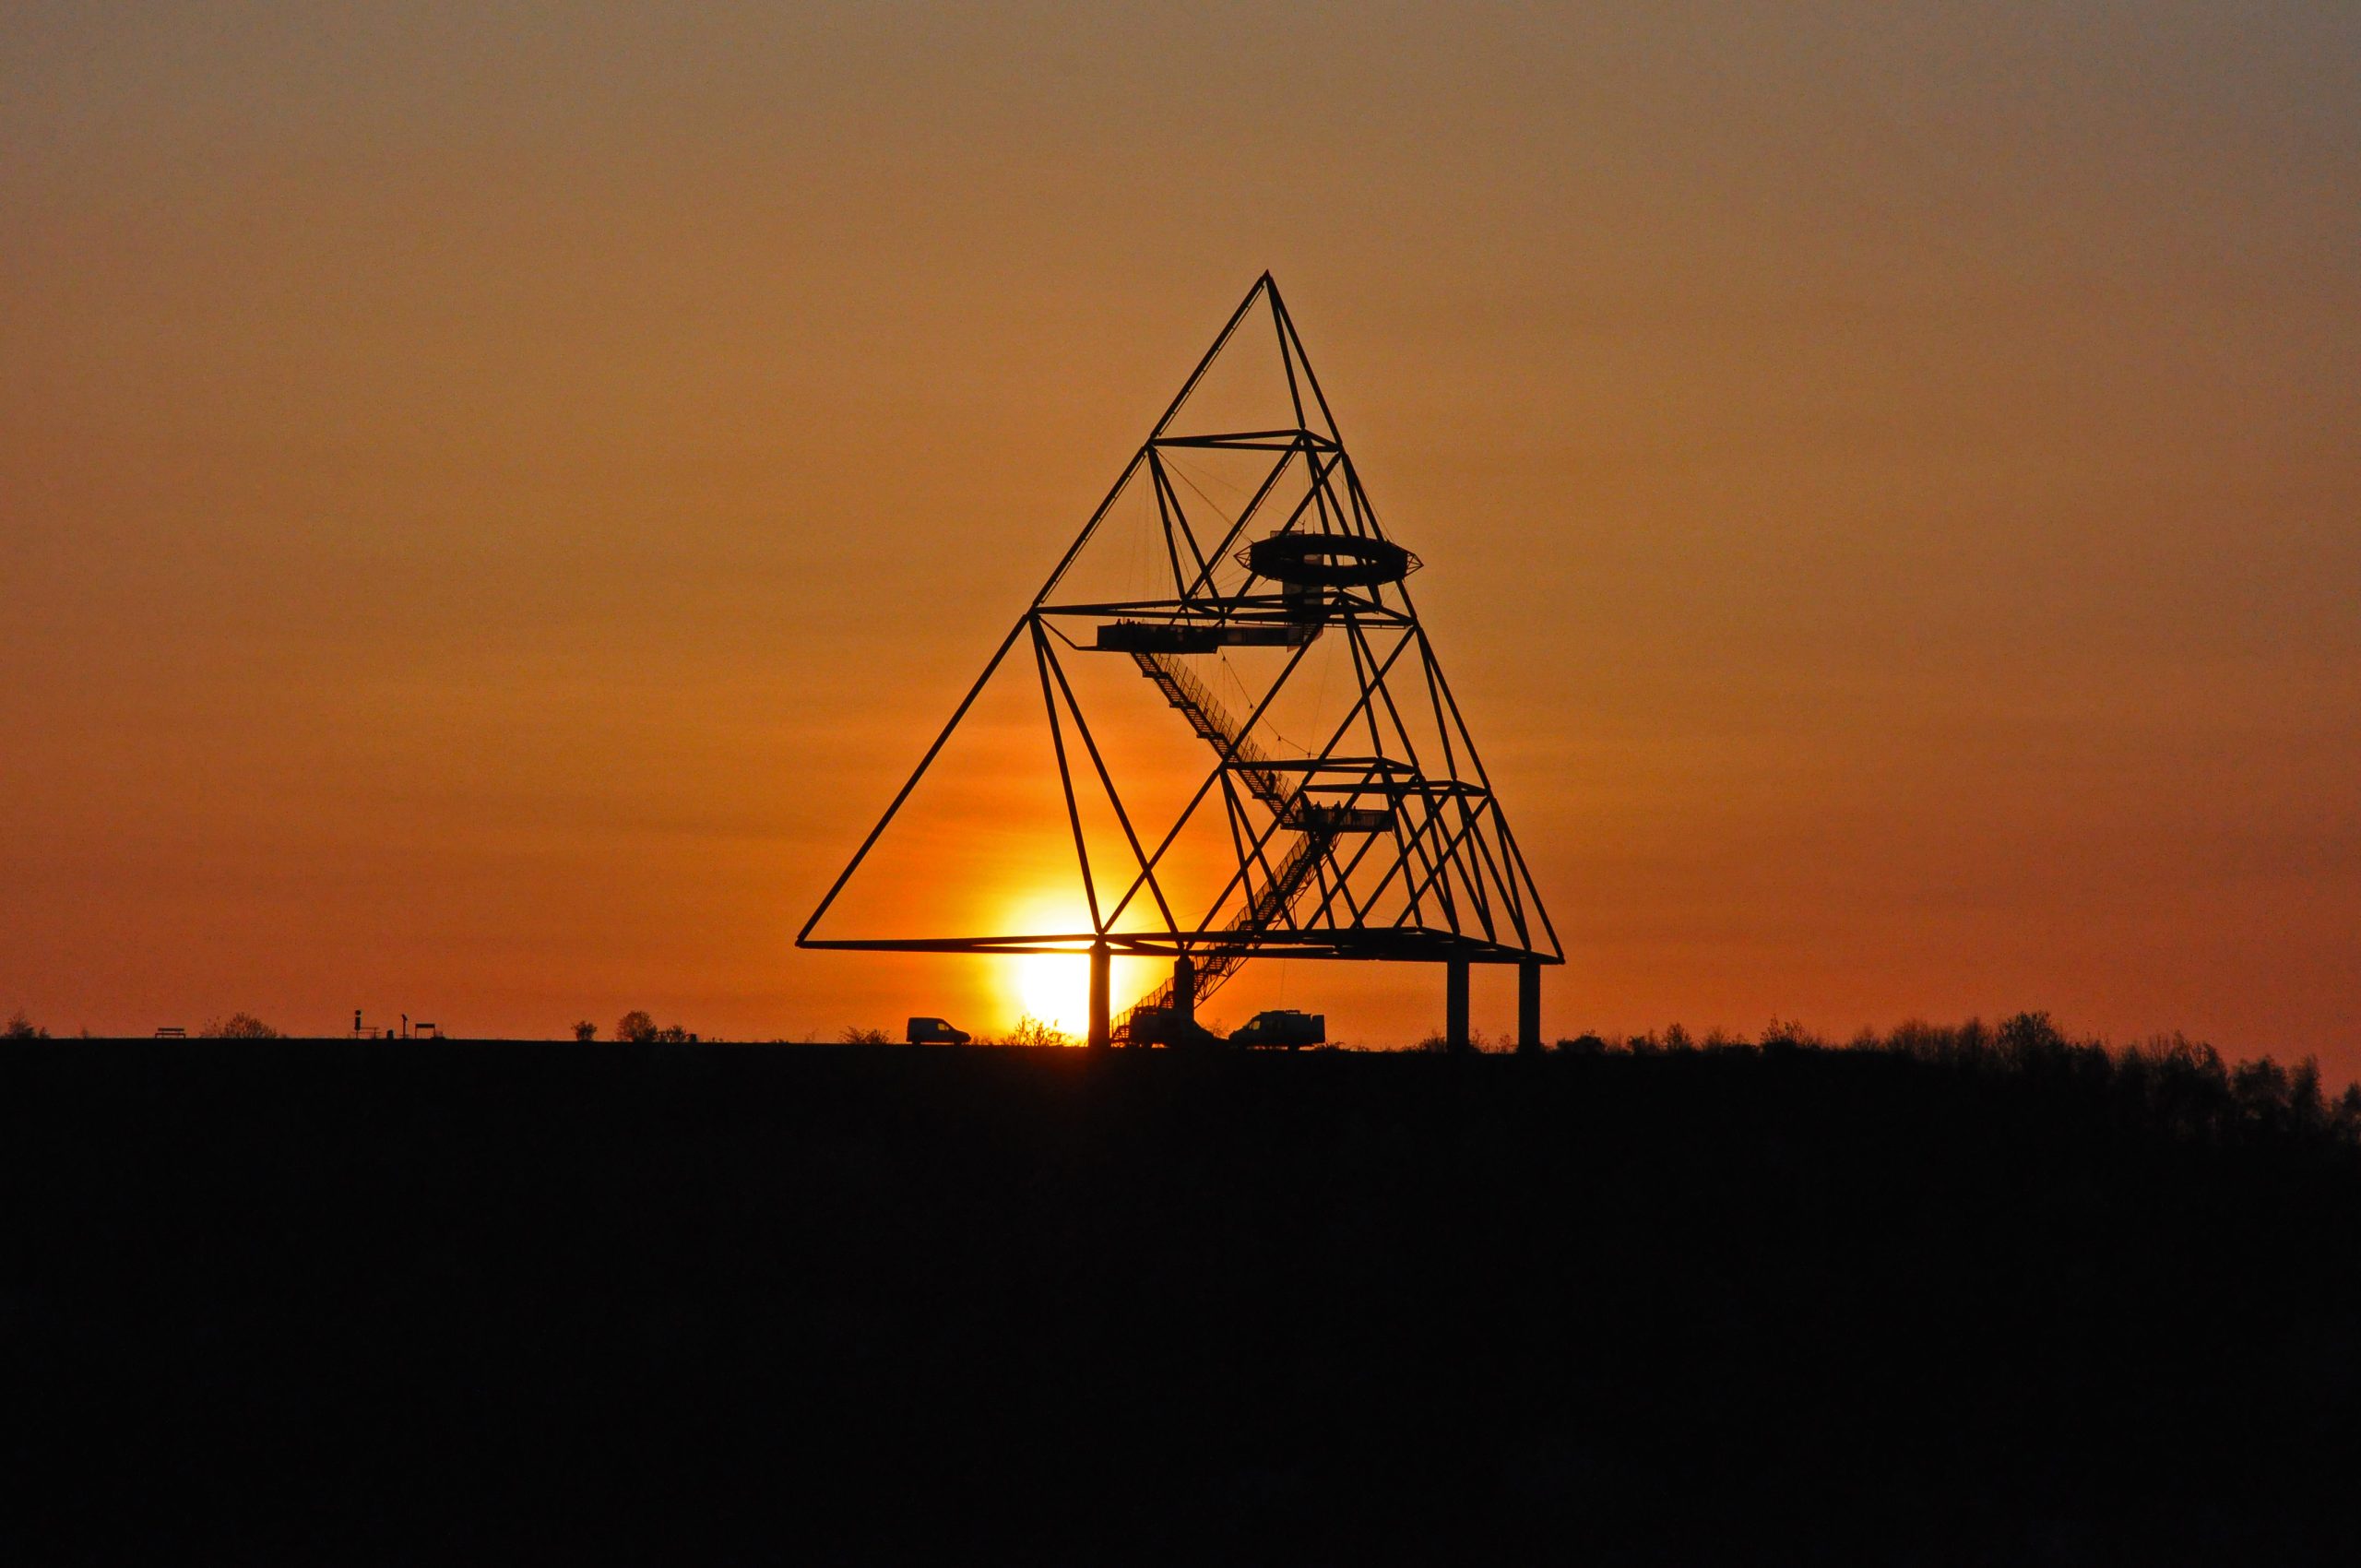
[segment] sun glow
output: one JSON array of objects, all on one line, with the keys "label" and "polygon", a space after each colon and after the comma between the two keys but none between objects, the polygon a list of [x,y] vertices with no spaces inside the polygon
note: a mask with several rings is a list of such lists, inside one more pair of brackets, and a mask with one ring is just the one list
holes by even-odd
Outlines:
[{"label": "sun glow", "polygon": [[[1087,1031],[1088,1017],[1089,962],[1086,953],[1026,954],[1001,961],[1000,989],[1010,1027],[1029,1016],[1079,1040]],[[1087,933],[1091,922],[1079,899],[1055,894],[1038,895],[1011,906],[1014,912],[1000,929],[1029,934]]]},{"label": "sun glow", "polygon": [[1026,955],[1014,960],[1016,1000],[1023,1013],[1077,1038],[1086,1031],[1088,1001],[1088,958],[1082,955]]}]

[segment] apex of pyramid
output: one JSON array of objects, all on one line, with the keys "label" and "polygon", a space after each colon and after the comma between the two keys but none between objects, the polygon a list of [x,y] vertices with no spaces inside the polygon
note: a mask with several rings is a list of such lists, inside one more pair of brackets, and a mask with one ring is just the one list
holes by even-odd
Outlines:
[{"label": "apex of pyramid", "polygon": [[1333,444],[1339,440],[1324,395],[1272,273],[1265,269],[1250,289],[1149,435],[1150,442],[1174,442],[1296,432]]}]

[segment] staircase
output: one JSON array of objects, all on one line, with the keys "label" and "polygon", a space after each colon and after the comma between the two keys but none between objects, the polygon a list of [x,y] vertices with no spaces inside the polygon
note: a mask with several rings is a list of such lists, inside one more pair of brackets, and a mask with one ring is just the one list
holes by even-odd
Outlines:
[{"label": "staircase", "polygon": [[[1333,843],[1334,834],[1317,829],[1305,834],[1275,871],[1273,878],[1262,887],[1226,929],[1244,935],[1261,932],[1278,920],[1299,894]],[[1240,967],[1250,953],[1249,944],[1211,945],[1193,955],[1195,1001],[1202,1001]],[[1168,1008],[1173,1000],[1173,981],[1167,980],[1117,1017],[1109,1031],[1115,1039],[1128,1039],[1131,1021],[1140,1011]]]},{"label": "staircase", "polygon": [[[1171,707],[1182,713],[1200,738],[1233,761],[1234,771],[1247,788],[1283,825],[1300,827],[1301,836],[1227,929],[1245,936],[1266,929],[1283,918],[1332,847],[1337,831],[1323,811],[1285,790],[1266,754],[1248,738],[1201,681],[1169,655],[1135,650],[1132,655],[1143,674],[1158,686]],[[1195,1000],[1204,1000],[1245,961],[1252,944],[1213,945],[1195,955]],[[1118,1016],[1110,1029],[1115,1039],[1128,1039],[1132,1020],[1142,1011],[1169,1006],[1173,986],[1169,980]]]},{"label": "staircase", "polygon": [[1250,737],[1244,736],[1211,692],[1190,671],[1169,655],[1135,650],[1132,655],[1141,672],[1158,686],[1171,707],[1182,713],[1197,734],[1217,751],[1233,756],[1242,766],[1237,771],[1252,793],[1275,814],[1284,814],[1287,800],[1275,775],[1267,767],[1268,758]]}]

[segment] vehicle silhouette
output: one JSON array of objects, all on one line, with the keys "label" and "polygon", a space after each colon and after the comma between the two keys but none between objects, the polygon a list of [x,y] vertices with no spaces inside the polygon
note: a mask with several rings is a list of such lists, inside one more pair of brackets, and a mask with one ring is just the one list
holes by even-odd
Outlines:
[{"label": "vehicle silhouette", "polygon": [[1311,1015],[1290,1009],[1273,1009],[1260,1013],[1228,1037],[1229,1043],[1241,1046],[1283,1047],[1292,1050],[1325,1042],[1324,1015]]}]

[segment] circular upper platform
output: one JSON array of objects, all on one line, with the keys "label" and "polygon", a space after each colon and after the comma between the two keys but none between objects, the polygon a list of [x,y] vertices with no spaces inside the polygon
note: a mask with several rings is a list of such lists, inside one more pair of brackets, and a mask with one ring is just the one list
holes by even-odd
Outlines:
[{"label": "circular upper platform", "polygon": [[1402,546],[1382,539],[1331,533],[1289,531],[1255,540],[1238,555],[1237,560],[1257,575],[1283,584],[1300,587],[1329,588],[1370,587],[1401,580],[1421,564],[1417,557]]}]

